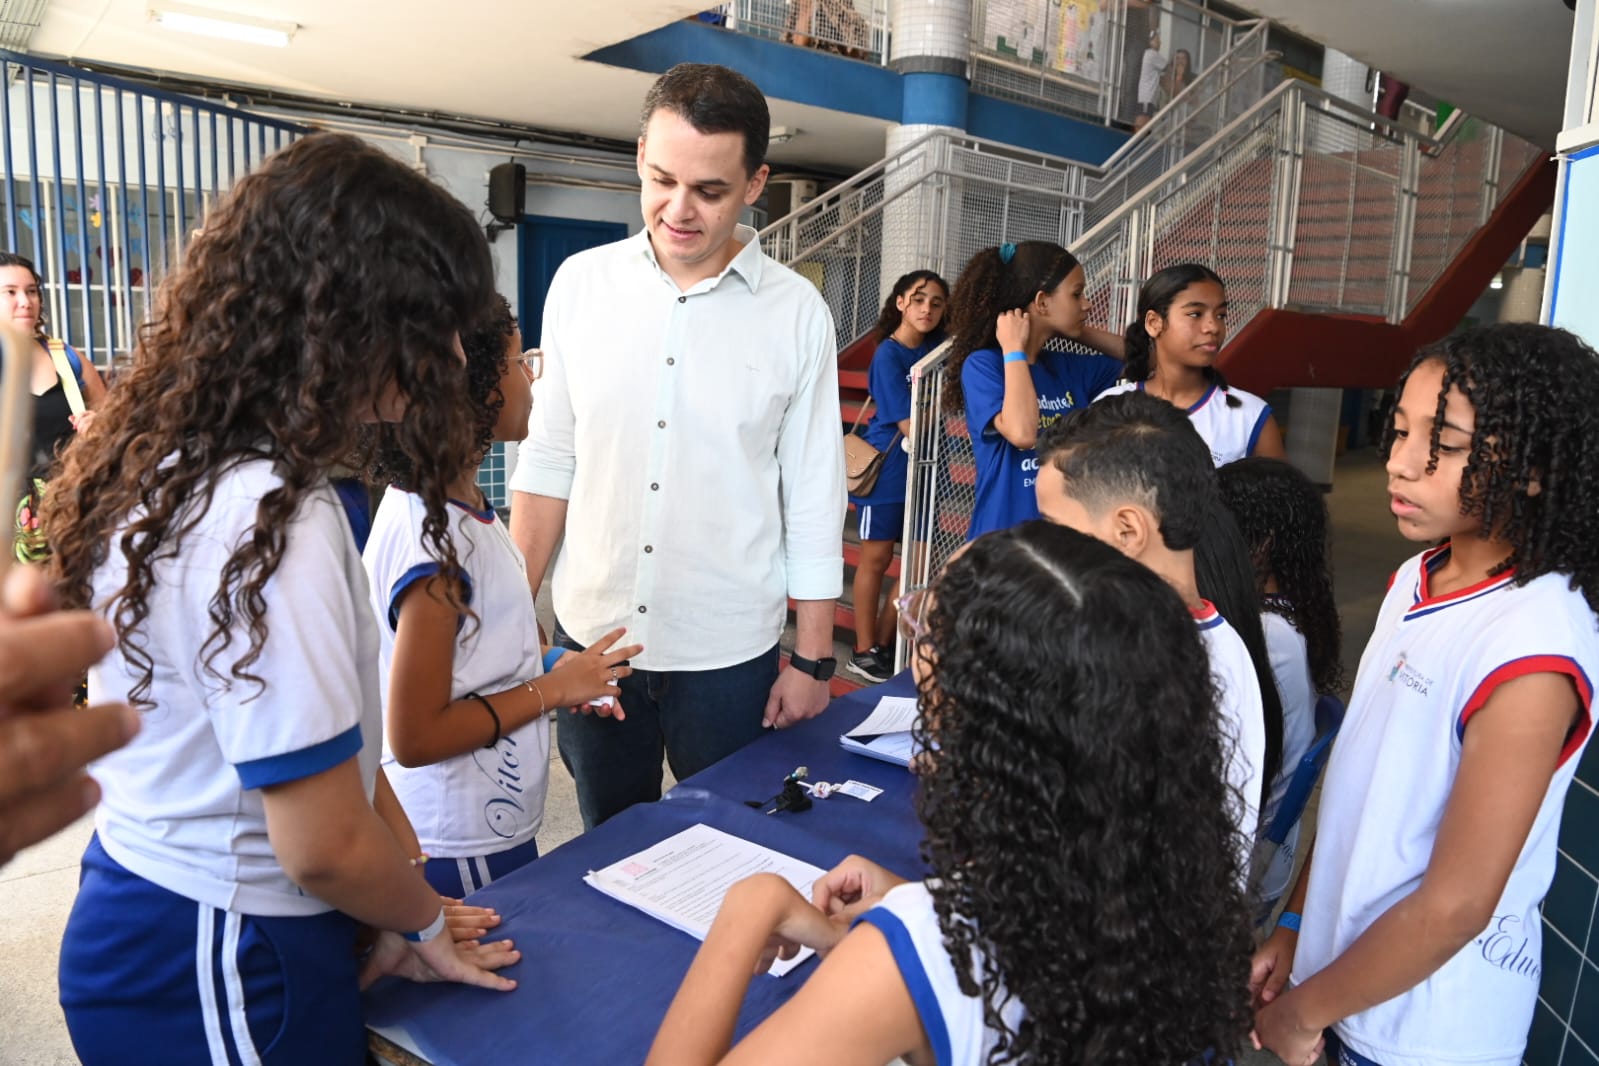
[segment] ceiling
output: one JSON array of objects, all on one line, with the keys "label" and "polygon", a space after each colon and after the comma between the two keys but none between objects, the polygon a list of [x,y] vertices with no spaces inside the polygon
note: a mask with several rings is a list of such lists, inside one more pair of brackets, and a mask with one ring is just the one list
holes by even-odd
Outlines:
[{"label": "ceiling", "polygon": [[[179,74],[188,78],[272,89],[340,102],[392,106],[578,132],[628,142],[636,139],[639,106],[654,76],[582,60],[581,56],[703,10],[707,4],[690,0],[623,0],[514,3],[499,0],[197,0],[187,6],[300,25],[286,49],[238,43],[175,32],[147,20],[149,0],[51,0],[28,48],[31,53]],[[888,122],[772,100],[772,124],[804,131],[769,153],[775,165],[817,165],[855,171],[881,158]]]},{"label": "ceiling", "polygon": [[1552,149],[1561,124],[1574,15],[1561,0],[1243,0],[1244,7],[1308,38],[1341,51],[1473,114]]},{"label": "ceiling", "polygon": [[[629,141],[636,137],[637,108],[653,76],[582,60],[580,56],[688,16],[706,6],[703,0],[612,0],[606,2],[463,0],[441,5],[435,0],[196,0],[206,8],[300,25],[290,46],[279,49],[174,33],[146,20],[149,0],[50,0],[28,50],[38,54],[174,73],[190,78],[279,90],[341,102],[392,106],[485,118]],[[1560,123],[1573,14],[1558,0],[1247,0],[1249,8],[1315,41],[1324,42],[1436,96],[1551,147]],[[772,123],[805,131],[770,153],[775,164],[859,169],[882,157],[887,122],[773,99]]]}]

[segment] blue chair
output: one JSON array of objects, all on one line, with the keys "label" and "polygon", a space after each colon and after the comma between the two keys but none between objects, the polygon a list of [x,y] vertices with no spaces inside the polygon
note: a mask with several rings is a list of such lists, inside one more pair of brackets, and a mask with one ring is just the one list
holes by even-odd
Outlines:
[{"label": "blue chair", "polygon": [[[1336,696],[1323,695],[1318,698],[1314,711],[1317,737],[1298,763],[1281,802],[1270,823],[1259,837],[1253,850],[1252,869],[1257,882],[1272,882],[1287,878],[1294,857],[1284,849],[1285,841],[1299,821],[1324,768],[1331,746],[1342,723],[1345,707]],[[1256,916],[1257,925],[1264,925],[1274,912],[1279,895],[1261,899]]]},{"label": "blue chair", "polygon": [[1342,723],[1345,707],[1336,695],[1324,694],[1318,698],[1314,712],[1317,731],[1317,738],[1301,758],[1282,801],[1262,838],[1280,846],[1285,840],[1288,833],[1299,820],[1325,765],[1331,745]]}]

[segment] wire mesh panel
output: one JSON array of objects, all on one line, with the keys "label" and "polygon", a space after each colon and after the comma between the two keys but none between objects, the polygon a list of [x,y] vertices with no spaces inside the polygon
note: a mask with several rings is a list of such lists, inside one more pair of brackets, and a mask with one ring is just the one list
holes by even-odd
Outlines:
[{"label": "wire mesh panel", "polygon": [[1170,170],[1264,97],[1267,58],[1264,22],[1239,38],[1234,47],[1191,82],[1108,162],[1103,171],[1089,174],[1084,188],[1091,201],[1085,215],[1084,227],[1089,230],[1131,197]]},{"label": "wire mesh panel", "polygon": [[1306,148],[1299,173],[1292,271],[1286,302],[1295,307],[1384,314],[1398,237],[1399,191],[1405,143],[1352,121],[1343,112],[1306,108],[1303,137]]},{"label": "wire mesh panel", "polygon": [[736,0],[717,9],[726,28],[743,34],[792,43],[874,62],[884,62],[887,54],[888,14],[886,0]]},{"label": "wire mesh panel", "polygon": [[7,248],[32,259],[43,276],[47,329],[105,368],[133,348],[137,326],[147,318],[157,280],[176,263],[214,199],[262,158],[307,132],[303,127],[0,50],[0,125],[7,131],[0,145],[0,210]]},{"label": "wire mesh panel", "polygon": [[1490,179],[1498,178],[1493,154],[1493,129],[1475,119],[1467,119],[1457,133],[1436,155],[1422,156],[1417,184],[1409,288],[1411,301],[1419,300],[1443,272],[1471,235],[1479,228],[1491,203]]}]

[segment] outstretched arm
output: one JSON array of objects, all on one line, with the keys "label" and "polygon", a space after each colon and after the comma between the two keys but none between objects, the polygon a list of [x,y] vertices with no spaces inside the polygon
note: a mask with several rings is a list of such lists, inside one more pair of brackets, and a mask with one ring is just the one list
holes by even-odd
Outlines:
[{"label": "outstretched arm", "polygon": [[[843,927],[831,922],[776,875],[760,875],[734,886],[670,1007],[647,1060],[650,1066],[702,1066],[713,1063],[811,1066],[818,1061],[833,1066],[880,1066],[898,1056],[929,1048],[918,1013],[885,941],[878,929],[864,924],[838,940]],[[729,1049],[736,1017],[754,970],[769,954],[773,937],[823,950],[837,946],[795,996],[736,1046]]]}]

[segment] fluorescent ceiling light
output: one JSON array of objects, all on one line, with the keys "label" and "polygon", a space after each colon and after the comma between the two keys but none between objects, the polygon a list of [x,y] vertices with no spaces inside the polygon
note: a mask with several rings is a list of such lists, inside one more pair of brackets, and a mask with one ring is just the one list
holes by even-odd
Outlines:
[{"label": "fluorescent ceiling light", "polygon": [[168,29],[246,43],[286,48],[299,26],[291,22],[276,22],[235,14],[208,10],[169,3],[150,8],[148,13],[149,19]]}]

